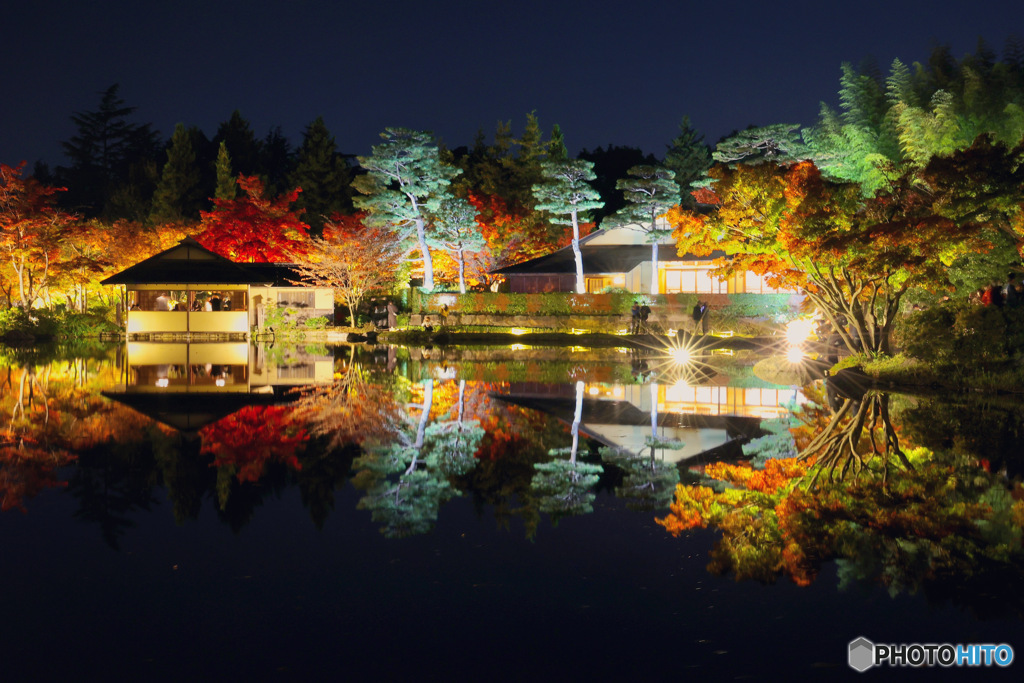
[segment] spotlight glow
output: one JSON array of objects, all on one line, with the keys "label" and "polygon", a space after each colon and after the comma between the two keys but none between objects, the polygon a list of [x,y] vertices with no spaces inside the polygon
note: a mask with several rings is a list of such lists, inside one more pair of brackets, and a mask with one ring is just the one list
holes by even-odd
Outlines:
[{"label": "spotlight glow", "polygon": [[692,358],[690,350],[683,347],[675,348],[670,352],[672,360],[679,365],[684,365],[689,364]]},{"label": "spotlight glow", "polygon": [[788,349],[786,355],[787,361],[792,364],[799,364],[804,360],[805,356],[803,349],[800,345],[791,345]]},{"label": "spotlight glow", "polygon": [[811,337],[813,332],[814,322],[813,318],[799,318],[789,322],[786,327],[786,338],[788,343],[793,346],[798,346]]}]

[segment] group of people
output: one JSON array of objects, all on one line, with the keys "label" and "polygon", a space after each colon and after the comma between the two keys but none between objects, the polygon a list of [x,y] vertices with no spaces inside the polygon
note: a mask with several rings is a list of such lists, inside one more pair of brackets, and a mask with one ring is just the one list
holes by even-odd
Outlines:
[{"label": "group of people", "polygon": [[372,297],[367,307],[368,318],[375,328],[382,329],[394,329],[397,325],[397,317],[398,309],[395,303],[386,299],[379,299]]},{"label": "group of people", "polygon": [[[197,295],[193,301],[191,310],[195,312],[206,311],[232,311],[231,299],[227,296],[221,297],[220,292],[213,292],[206,300]],[[170,298],[166,292],[159,292],[153,302],[153,311],[186,311],[187,307],[185,301],[178,301]],[[142,310],[137,302],[131,306],[130,310]]]},{"label": "group of people", "polygon": [[[648,322],[652,309],[645,303],[634,302],[631,311],[631,321],[630,334],[645,334],[649,332]],[[698,300],[692,310],[692,318],[694,322],[693,334],[707,334],[709,327],[709,302]]]},{"label": "group of people", "polygon": [[645,334],[649,332],[648,321],[651,311],[650,307],[645,303],[641,306],[638,302],[634,302],[631,311],[631,321],[630,334],[634,335],[641,334]]},{"label": "group of people", "polygon": [[1002,284],[997,281],[992,282],[989,287],[979,289],[971,295],[970,299],[976,303],[987,306],[1006,307],[1014,308],[1024,304],[1024,283],[1017,281],[1017,274],[1012,272],[1008,276],[1006,284]]}]

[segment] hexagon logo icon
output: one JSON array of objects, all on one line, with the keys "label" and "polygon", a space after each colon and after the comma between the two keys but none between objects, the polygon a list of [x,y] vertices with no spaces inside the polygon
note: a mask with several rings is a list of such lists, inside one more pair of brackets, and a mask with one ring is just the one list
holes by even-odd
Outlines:
[{"label": "hexagon logo icon", "polygon": [[874,663],[874,644],[870,641],[863,637],[860,637],[849,643],[848,656],[848,663],[850,667],[859,672],[863,672],[872,667]]}]

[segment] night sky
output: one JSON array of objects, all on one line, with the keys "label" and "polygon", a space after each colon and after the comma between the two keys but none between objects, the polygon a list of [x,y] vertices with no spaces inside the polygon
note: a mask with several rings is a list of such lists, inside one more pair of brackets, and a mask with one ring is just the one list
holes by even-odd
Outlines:
[{"label": "night sky", "polygon": [[1024,4],[1019,0],[864,0],[860,2],[726,2],[566,0],[522,0],[504,3],[437,0],[375,2],[220,0],[94,0],[6,2],[0,17],[0,41],[6,52],[0,113],[0,162],[64,164],[60,143],[74,134],[71,113],[96,109],[103,89],[120,82],[120,96],[136,110],[134,122],[151,122],[165,139],[178,121],[202,128],[210,138],[236,108],[251,122],[258,138],[278,124],[295,145],[307,123],[322,114],[343,153],[367,154],[385,125],[434,130],[450,148],[470,143],[479,127],[491,138],[498,120],[512,120],[514,134],[521,131],[526,112],[535,110],[545,131],[560,123],[571,152],[610,144],[636,146],[660,156],[686,114],[711,143],[736,128],[782,122],[813,125],[822,99],[836,105],[840,63],[874,57],[885,71],[893,58],[925,62],[934,43],[949,43],[956,58],[973,51],[980,36],[1000,55],[1009,35],[1024,36]]}]

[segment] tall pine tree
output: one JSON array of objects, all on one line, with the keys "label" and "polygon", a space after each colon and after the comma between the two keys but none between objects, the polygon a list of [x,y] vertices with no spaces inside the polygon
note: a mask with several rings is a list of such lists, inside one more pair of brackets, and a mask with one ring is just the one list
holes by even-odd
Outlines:
[{"label": "tall pine tree", "polygon": [[167,160],[163,167],[160,179],[154,194],[150,220],[157,223],[176,222],[188,219],[198,219],[199,212],[202,207],[201,178],[196,162],[196,155],[192,145],[192,136],[183,123],[176,124],[167,153]]},{"label": "tall pine tree", "polygon": [[297,205],[305,210],[304,217],[316,233],[321,230],[325,220],[338,213],[349,213],[352,209],[350,185],[351,177],[348,165],[342,156],[338,154],[334,137],[330,133],[321,117],[317,117],[304,131],[302,144],[298,151],[295,168],[289,179],[291,186],[303,188]]},{"label": "tall pine tree", "polygon": [[441,163],[436,142],[432,133],[401,128],[386,128],[381,136],[385,142],[372,147],[372,155],[358,157],[359,163],[368,172],[356,178],[352,186],[363,195],[353,199],[356,207],[365,211],[367,224],[373,226],[388,226],[414,239],[421,254],[423,269],[423,287],[427,292],[434,288],[433,265],[428,242],[428,236],[430,215],[436,212],[441,202],[448,197],[451,180],[461,170]]},{"label": "tall pine tree", "polygon": [[572,247],[575,259],[576,279],[576,293],[586,293],[581,251],[579,246],[580,234],[579,221],[586,216],[587,212],[601,208],[604,204],[600,199],[600,194],[588,183],[596,178],[592,163],[582,159],[559,162],[547,162],[543,164],[542,169],[545,182],[533,186],[533,193],[537,203],[535,209],[551,213],[551,222],[556,224],[571,225],[573,230]]}]

